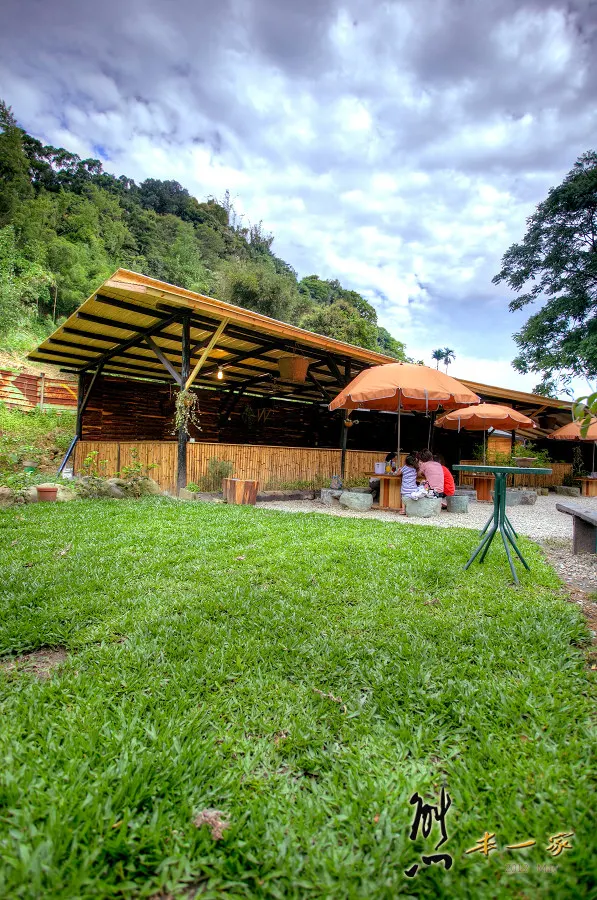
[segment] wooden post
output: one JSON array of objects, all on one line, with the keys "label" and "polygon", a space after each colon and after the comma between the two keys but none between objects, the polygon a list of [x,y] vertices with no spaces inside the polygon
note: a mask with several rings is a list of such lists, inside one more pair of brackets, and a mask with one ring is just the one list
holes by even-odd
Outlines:
[{"label": "wooden post", "polygon": [[45,378],[45,374],[43,371],[40,376],[40,388],[39,407],[40,411],[43,411],[44,405]]},{"label": "wooden post", "polygon": [[237,505],[255,505],[256,501],[258,482],[254,480],[231,478],[224,478],[222,482],[223,499],[226,503]]},{"label": "wooden post", "polygon": [[343,410],[341,430],[341,470],[340,474],[342,479],[344,479],[345,475],[346,458],[348,429],[346,426],[347,411]]},{"label": "wooden post", "polygon": [[[184,423],[179,427],[178,438],[177,481],[177,492],[186,487],[187,481],[187,456],[186,451],[188,435]],[[183,318],[182,329],[182,351],[181,374],[181,383],[184,388],[190,373],[190,323],[189,316],[187,315]]]}]

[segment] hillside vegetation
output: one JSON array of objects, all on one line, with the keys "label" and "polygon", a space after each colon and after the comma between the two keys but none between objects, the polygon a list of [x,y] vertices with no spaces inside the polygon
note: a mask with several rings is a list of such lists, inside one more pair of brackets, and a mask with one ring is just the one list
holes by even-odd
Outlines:
[{"label": "hillside vegetation", "polygon": [[222,201],[210,198],[200,202],[177,182],[148,179],[138,185],[129,177],[107,174],[98,159],[83,159],[65,149],[46,146],[19,127],[10,109],[0,100],[0,347],[27,350],[51,331],[53,324],[71,313],[119,265],[257,311],[329,336],[404,359],[404,345],[377,324],[377,312],[359,293],[344,289],[337,280],[323,280],[312,274],[299,281],[295,270],[272,252],[273,236],[264,232],[260,224],[248,226],[235,214],[228,193]]}]

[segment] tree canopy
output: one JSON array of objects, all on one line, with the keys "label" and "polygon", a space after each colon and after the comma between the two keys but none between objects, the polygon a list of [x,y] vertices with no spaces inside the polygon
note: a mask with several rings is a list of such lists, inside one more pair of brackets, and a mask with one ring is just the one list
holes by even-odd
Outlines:
[{"label": "tree canopy", "polygon": [[517,371],[538,373],[542,379],[536,390],[541,393],[553,393],[557,380],[566,380],[573,376],[597,378],[597,152],[587,152],[580,157],[560,185],[550,190],[547,197],[527,221],[527,230],[522,242],[512,245],[503,257],[501,270],[493,280],[495,284],[504,282],[519,295],[510,302],[510,310],[518,310],[536,302],[543,304],[514,337],[520,351],[513,364]]},{"label": "tree canopy", "polygon": [[248,225],[236,214],[228,193],[220,202],[212,197],[200,202],[176,181],[150,178],[138,185],[131,178],[106,173],[99,159],[83,159],[65,149],[45,145],[19,127],[11,110],[0,100],[0,334],[5,345],[13,332],[26,330],[37,339],[41,333],[48,334],[56,320],[70,314],[106,278],[120,266],[248,308],[302,327],[404,360],[404,345],[377,324],[376,310],[357,292],[345,289],[339,282],[310,275],[299,281],[293,268],[272,251],[273,238],[260,224]]}]

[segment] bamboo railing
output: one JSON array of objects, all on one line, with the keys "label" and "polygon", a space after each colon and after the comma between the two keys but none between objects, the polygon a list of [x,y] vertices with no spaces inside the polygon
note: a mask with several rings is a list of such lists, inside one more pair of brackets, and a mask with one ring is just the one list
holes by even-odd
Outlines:
[{"label": "bamboo railing", "polygon": [[[234,477],[258,480],[260,490],[296,485],[319,487],[334,475],[340,473],[341,453],[340,449],[329,449],[197,442],[187,444],[187,477],[189,483],[199,483],[202,477],[208,474],[209,459],[215,458],[232,462]],[[139,461],[145,466],[156,465],[148,474],[165,490],[173,493],[176,488],[177,445],[174,441],[151,442],[115,442],[81,441],[76,445],[74,457],[74,472],[81,475],[85,458],[93,451],[97,451],[96,460],[100,474],[113,475],[132,462],[132,449],[136,448]],[[374,470],[374,463],[385,459],[386,452],[347,450],[345,476],[347,481],[359,478]]]},{"label": "bamboo railing", "polygon": [[[552,475],[515,475],[509,477],[515,487],[546,487],[563,484],[564,475],[572,475],[572,465],[568,463],[558,463],[554,462],[546,466],[552,469]],[[460,485],[473,485],[473,474],[460,472]],[[477,465],[481,464],[480,460],[461,460],[461,465]]]}]

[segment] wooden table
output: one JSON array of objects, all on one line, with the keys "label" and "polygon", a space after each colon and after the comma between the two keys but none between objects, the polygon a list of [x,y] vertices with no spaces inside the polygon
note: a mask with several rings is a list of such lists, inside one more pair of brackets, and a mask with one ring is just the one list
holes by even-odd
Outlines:
[{"label": "wooden table", "polygon": [[491,492],[495,478],[493,475],[473,475],[473,486],[477,493],[477,501],[492,501]]},{"label": "wooden table", "polygon": [[369,477],[379,479],[380,483],[379,508],[399,510],[402,506],[401,499],[401,488],[402,476],[398,474],[386,474],[366,473]]},{"label": "wooden table", "polygon": [[597,478],[589,478],[585,477],[578,480],[581,482],[581,492],[582,496],[591,497],[597,497]]}]

